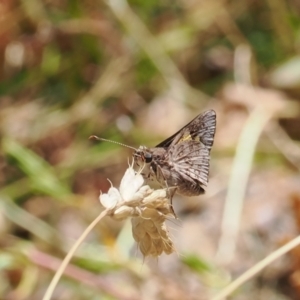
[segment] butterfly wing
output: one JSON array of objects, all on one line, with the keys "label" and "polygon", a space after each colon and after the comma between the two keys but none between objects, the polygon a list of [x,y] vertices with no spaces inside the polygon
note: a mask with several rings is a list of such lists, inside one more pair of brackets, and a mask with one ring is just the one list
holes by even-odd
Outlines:
[{"label": "butterfly wing", "polygon": [[179,173],[182,179],[182,182],[186,182],[186,184],[196,185],[200,185],[202,187],[206,187],[208,182],[209,172],[210,153],[209,149],[200,142],[192,140],[184,142],[186,143],[181,143],[171,146],[169,150],[171,160],[173,164],[175,170],[178,175]]},{"label": "butterfly wing", "polygon": [[176,174],[180,174],[181,179],[178,186],[180,193],[188,195],[195,195],[203,193],[208,183],[210,159],[210,151],[213,144],[216,126],[216,114],[212,109],[199,115],[177,133],[177,136],[174,136],[173,139],[168,141],[169,145],[168,150],[170,156],[169,157],[172,162]]},{"label": "butterfly wing", "polygon": [[172,145],[178,144],[178,143],[190,140],[195,140],[200,142],[210,151],[213,144],[214,137],[216,126],[216,114],[214,110],[209,110],[199,115],[173,135],[157,145],[156,147],[161,147],[166,148]]}]

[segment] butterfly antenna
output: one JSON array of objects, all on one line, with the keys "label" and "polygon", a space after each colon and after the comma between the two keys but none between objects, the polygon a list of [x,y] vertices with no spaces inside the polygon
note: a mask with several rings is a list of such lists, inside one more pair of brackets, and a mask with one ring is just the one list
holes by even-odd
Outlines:
[{"label": "butterfly antenna", "polygon": [[120,145],[121,146],[126,147],[132,149],[136,151],[137,149],[128,145],[118,142],[111,140],[106,139],[98,137],[98,136],[93,135],[88,138],[91,140],[95,140],[104,141]]}]

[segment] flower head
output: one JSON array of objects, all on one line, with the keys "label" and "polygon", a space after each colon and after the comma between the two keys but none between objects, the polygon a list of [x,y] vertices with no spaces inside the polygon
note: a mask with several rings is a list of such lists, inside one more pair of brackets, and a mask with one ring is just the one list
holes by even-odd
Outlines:
[{"label": "flower head", "polygon": [[109,215],[115,219],[120,220],[130,217],[132,218],[132,230],[134,239],[138,244],[141,251],[144,256],[158,256],[164,252],[167,254],[174,252],[174,246],[167,229],[165,221],[168,217],[175,217],[165,189],[153,190],[148,185],[144,185],[144,179],[140,172],[136,172],[131,164],[126,171],[121,181],[119,189],[112,186],[107,193],[101,194],[99,198],[102,205],[109,210]]}]

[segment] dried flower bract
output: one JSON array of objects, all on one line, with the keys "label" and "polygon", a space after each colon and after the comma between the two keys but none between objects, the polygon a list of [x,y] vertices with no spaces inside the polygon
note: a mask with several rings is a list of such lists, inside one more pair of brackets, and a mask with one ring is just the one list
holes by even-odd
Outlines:
[{"label": "dried flower bract", "polygon": [[144,185],[144,179],[140,172],[136,172],[131,165],[126,171],[121,181],[119,189],[112,186],[107,193],[101,194],[99,198],[101,203],[104,207],[109,209],[109,215],[116,220],[122,220],[129,217],[132,217],[132,228],[133,236],[138,245],[140,250],[144,256],[152,256],[157,257],[163,253],[170,254],[175,250],[172,240],[170,238],[165,222],[167,218],[174,218],[174,214],[168,198],[168,193],[166,189],[153,190],[148,185]]}]

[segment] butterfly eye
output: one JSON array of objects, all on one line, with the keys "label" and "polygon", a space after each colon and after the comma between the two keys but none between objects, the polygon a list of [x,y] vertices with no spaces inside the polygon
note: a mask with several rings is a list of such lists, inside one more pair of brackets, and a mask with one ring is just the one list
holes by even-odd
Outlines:
[{"label": "butterfly eye", "polygon": [[145,160],[146,163],[150,163],[152,160],[152,154],[147,152],[144,154]]}]

